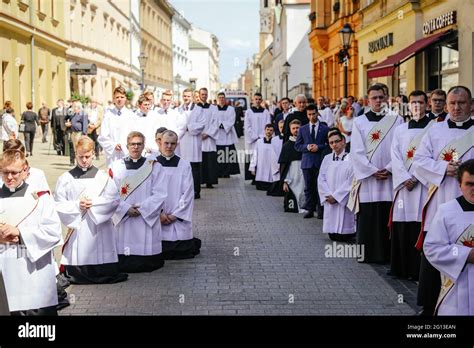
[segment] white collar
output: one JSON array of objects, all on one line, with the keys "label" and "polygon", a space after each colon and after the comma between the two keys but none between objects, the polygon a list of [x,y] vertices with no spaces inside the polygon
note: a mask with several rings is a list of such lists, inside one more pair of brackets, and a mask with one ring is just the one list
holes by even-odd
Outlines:
[{"label": "white collar", "polygon": [[296,142],[297,137],[295,136],[291,136],[290,135],[289,140]]},{"label": "white collar", "polygon": [[452,120],[451,117],[449,119],[459,127],[463,126],[463,124],[471,120],[471,116],[466,119],[466,120],[458,122]]}]

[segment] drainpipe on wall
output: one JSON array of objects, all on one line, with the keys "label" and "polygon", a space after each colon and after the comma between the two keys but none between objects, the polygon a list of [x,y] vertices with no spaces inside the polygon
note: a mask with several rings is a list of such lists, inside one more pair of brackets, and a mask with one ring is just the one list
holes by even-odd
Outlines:
[{"label": "drainpipe on wall", "polygon": [[34,70],[35,62],[34,56],[35,44],[35,34],[36,28],[33,24],[34,16],[34,1],[30,0],[30,24],[33,28],[33,32],[31,36],[31,41],[30,45],[31,49],[30,53],[31,57],[31,101],[33,104],[33,110],[36,110],[35,99],[35,68]]}]

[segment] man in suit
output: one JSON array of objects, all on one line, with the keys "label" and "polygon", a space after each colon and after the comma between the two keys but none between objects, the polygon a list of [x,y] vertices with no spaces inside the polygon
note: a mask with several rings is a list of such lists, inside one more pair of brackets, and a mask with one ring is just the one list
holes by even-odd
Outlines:
[{"label": "man in suit", "polygon": [[54,136],[54,147],[58,155],[65,155],[65,130],[66,132],[65,118],[67,111],[64,106],[64,102],[62,98],[57,101],[57,107],[52,110],[51,124],[51,128]]},{"label": "man in suit", "polygon": [[301,170],[302,168],[305,184],[305,200],[306,204],[304,208],[309,211],[304,216],[304,218],[313,218],[316,210],[318,219],[322,219],[323,213],[322,208],[320,204],[317,186],[317,181],[320,167],[323,158],[322,154],[328,145],[327,143],[328,127],[318,121],[318,115],[317,108],[314,104],[310,104],[306,109],[307,117],[309,123],[301,127],[298,134],[295,145],[295,149],[302,153]]}]

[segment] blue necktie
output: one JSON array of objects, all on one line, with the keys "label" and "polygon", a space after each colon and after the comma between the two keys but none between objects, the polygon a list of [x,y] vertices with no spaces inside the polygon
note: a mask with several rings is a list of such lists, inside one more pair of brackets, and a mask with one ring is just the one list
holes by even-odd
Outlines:
[{"label": "blue necktie", "polygon": [[119,110],[118,109],[117,115],[120,116],[121,115],[121,111]]}]

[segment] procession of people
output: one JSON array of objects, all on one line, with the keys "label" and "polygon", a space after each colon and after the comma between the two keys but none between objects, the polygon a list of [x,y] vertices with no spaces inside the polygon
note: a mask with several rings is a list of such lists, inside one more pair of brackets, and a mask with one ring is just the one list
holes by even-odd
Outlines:
[{"label": "procession of people", "polygon": [[[43,172],[29,166],[27,156],[32,156],[34,132],[24,136],[25,146],[19,140],[10,104],[3,122],[3,154],[0,160],[2,179],[0,220],[1,267],[11,315],[54,315],[64,299],[64,288],[69,284],[101,284],[127,281],[129,273],[155,271],[167,266],[165,261],[193,258],[200,254],[201,240],[192,234],[194,201],[201,198],[201,188],[221,190],[218,182],[240,174],[240,163],[244,164],[243,181],[270,195],[282,197],[282,212],[300,213],[306,219],[323,219],[322,231],[333,242],[364,246],[364,263],[390,264],[390,275],[419,282],[418,301],[424,315],[474,315],[472,282],[474,234],[472,208],[474,204],[474,122],[471,112],[472,91],[463,86],[452,87],[448,92],[436,90],[428,97],[424,91],[412,91],[408,97],[409,114],[401,115],[392,105],[387,86],[375,83],[367,91],[368,105],[359,105],[352,96],[333,106],[322,96],[316,104],[304,95],[296,95],[294,102],[285,96],[275,110],[267,106],[260,93],[255,93],[243,119],[245,152],[238,155],[238,125],[242,122],[233,105],[226,100],[225,91],[218,93],[216,103],[209,102],[207,88],[183,90],[182,101],[173,100],[172,91],[164,91],[156,108],[153,93],[145,91],[139,98],[135,109],[127,107],[126,89],[118,86],[113,92],[113,104],[105,110],[99,110],[95,101],[86,109],[78,100],[65,105],[62,99],[51,112],[44,104],[36,118],[30,104],[22,119],[41,124],[44,142],[50,123],[56,154],[69,156],[73,168],[59,176],[54,192],[48,187]],[[102,152],[105,156],[106,167],[103,171],[93,164]],[[60,266],[53,259],[53,249],[62,246]],[[62,225],[68,230],[63,237]]]}]

